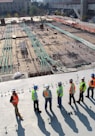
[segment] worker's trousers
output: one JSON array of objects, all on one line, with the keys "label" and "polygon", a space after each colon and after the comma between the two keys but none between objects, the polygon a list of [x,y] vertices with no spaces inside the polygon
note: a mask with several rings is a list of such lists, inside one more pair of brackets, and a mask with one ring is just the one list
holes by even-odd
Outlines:
[{"label": "worker's trousers", "polygon": [[83,90],[81,93],[80,91],[79,98],[79,103],[80,101],[84,102],[84,94],[83,96],[84,92]]},{"label": "worker's trousers", "polygon": [[59,107],[61,108],[62,104],[62,97],[57,96],[59,97],[57,97]]},{"label": "worker's trousers", "polygon": [[34,111],[39,111],[39,104],[38,100],[35,100],[34,103]]},{"label": "worker's trousers", "polygon": [[49,107],[51,111],[52,109],[52,99],[50,98],[45,98],[45,110],[47,110],[47,103],[49,103]]},{"label": "worker's trousers", "polygon": [[91,96],[93,99],[94,93],[94,87],[88,87],[87,92],[87,96],[88,98],[91,90]]},{"label": "worker's trousers", "polygon": [[71,106],[71,99],[73,99],[73,103],[75,103],[75,101],[74,94],[69,94],[69,103]]},{"label": "worker's trousers", "polygon": [[15,109],[15,115],[19,117],[21,120],[22,118],[22,117],[19,112],[18,107],[17,105],[13,105]]}]

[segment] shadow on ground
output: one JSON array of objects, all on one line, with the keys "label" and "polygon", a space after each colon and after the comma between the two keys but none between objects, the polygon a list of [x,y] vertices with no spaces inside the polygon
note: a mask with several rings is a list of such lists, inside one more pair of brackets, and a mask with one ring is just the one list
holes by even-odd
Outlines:
[{"label": "shadow on ground", "polygon": [[50,123],[49,123],[56,133],[58,133],[59,136],[64,136],[65,134],[63,131],[63,130],[60,123],[57,118],[53,111],[51,111],[52,115],[47,111],[46,112],[50,119]]},{"label": "shadow on ground", "polygon": [[46,130],[45,125],[45,123],[42,117],[41,118],[41,114],[37,113],[36,114],[38,121],[38,126],[40,129],[45,135],[46,136],[50,136],[50,133]]},{"label": "shadow on ground", "polygon": [[16,118],[18,125],[18,129],[16,130],[18,135],[19,136],[25,136],[25,130],[22,126],[21,124],[21,120],[17,118]]},{"label": "shadow on ground", "polygon": [[75,122],[71,117],[71,113],[68,113],[63,106],[62,106],[60,110],[61,113],[64,119],[64,120],[75,133],[78,133],[78,128],[76,127],[76,123]]},{"label": "shadow on ground", "polygon": [[[92,131],[92,126],[91,128],[90,123],[86,115],[83,114],[83,112],[81,113],[77,105],[75,105],[76,109],[72,106],[71,106],[74,111],[75,115],[78,117],[82,124],[86,127],[88,131]],[[88,109],[86,109],[83,107],[86,111]]]}]

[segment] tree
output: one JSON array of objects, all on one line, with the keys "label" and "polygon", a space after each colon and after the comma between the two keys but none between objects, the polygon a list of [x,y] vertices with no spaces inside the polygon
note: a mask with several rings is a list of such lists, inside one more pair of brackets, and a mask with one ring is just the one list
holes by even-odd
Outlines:
[{"label": "tree", "polygon": [[32,6],[31,7],[29,13],[29,15],[34,16],[32,15],[37,15],[38,11],[38,8],[34,5]]},{"label": "tree", "polygon": [[14,13],[14,17],[19,17],[18,13]]},{"label": "tree", "polygon": [[38,15],[42,15],[46,14],[47,10],[49,6],[48,2],[45,6],[43,3],[39,2],[37,2],[34,0],[32,3],[32,4],[29,10],[29,15],[32,16]]},{"label": "tree", "polygon": [[7,13],[7,17],[10,18],[11,16],[11,14],[9,13]]}]

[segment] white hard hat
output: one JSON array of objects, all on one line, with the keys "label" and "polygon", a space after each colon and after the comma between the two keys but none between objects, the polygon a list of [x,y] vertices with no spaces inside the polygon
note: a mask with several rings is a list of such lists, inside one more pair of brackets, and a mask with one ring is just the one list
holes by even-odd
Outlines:
[{"label": "white hard hat", "polygon": [[85,77],[81,77],[81,79],[85,80]]},{"label": "white hard hat", "polygon": [[13,91],[15,91],[14,87],[12,90]]},{"label": "white hard hat", "polygon": [[46,84],[45,83],[44,88],[48,89],[46,88],[49,88],[49,86],[50,85]]}]

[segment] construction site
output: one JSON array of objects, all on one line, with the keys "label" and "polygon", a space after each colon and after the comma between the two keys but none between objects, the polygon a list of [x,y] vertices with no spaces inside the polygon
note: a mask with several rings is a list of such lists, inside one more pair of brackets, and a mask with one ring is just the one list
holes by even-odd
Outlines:
[{"label": "construction site", "polygon": [[[31,20],[33,21],[25,21],[25,19],[22,21],[18,21],[19,19],[14,20],[16,21],[9,21],[9,19],[5,19],[8,21],[5,24],[0,26],[0,32],[1,30],[0,37],[0,80],[2,81],[11,80],[14,73],[18,72],[18,71],[22,73],[24,78],[28,77],[43,76],[41,75],[57,74],[67,72],[76,71],[84,69],[87,69],[95,67],[95,26],[90,24],[85,24],[84,26],[81,22],[79,26],[79,22],[75,23],[76,21],[71,23],[72,19],[61,19],[53,17],[48,17],[48,21],[46,16],[43,22],[41,18],[40,17],[39,21]],[[66,21],[68,22],[66,25]],[[78,27],[81,26],[81,28]]]}]

